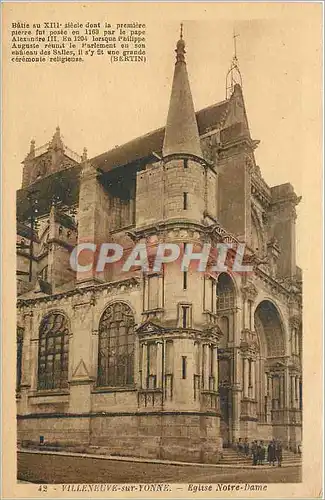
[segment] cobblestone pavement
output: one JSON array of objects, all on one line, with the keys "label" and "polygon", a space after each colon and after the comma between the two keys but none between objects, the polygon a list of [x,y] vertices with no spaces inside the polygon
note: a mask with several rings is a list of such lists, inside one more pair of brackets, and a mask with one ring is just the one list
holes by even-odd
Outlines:
[{"label": "cobblestone pavement", "polygon": [[153,483],[161,482],[170,483],[206,483],[225,482],[262,483],[301,482],[301,467],[277,468],[271,469],[260,466],[253,470],[249,469],[228,469],[197,466],[185,466],[105,460],[85,457],[76,457],[22,453],[18,453],[18,479],[26,481],[45,483]]}]

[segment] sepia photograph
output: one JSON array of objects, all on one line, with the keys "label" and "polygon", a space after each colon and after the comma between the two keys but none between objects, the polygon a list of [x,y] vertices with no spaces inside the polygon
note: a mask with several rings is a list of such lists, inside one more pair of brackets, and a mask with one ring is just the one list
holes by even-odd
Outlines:
[{"label": "sepia photograph", "polygon": [[[10,321],[11,363],[4,377],[13,409],[4,417],[10,439],[17,487],[27,488],[23,498],[46,495],[64,497],[73,494],[140,497],[211,496],[268,497],[272,484],[292,486],[291,497],[315,498],[321,496],[322,410],[321,374],[322,370],[321,277],[314,279],[315,294],[310,284],[310,269],[315,264],[321,272],[321,99],[322,6],[314,2],[298,4],[158,4],[163,16],[154,15],[154,5],[61,3],[20,4],[9,2],[2,8],[5,112],[3,118],[5,140],[3,192],[10,176],[11,209],[5,224],[15,219],[15,247],[8,247],[16,286],[13,297],[3,304]],[[314,482],[303,497],[305,454],[316,461]],[[306,234],[306,218],[313,205],[315,229]],[[312,259],[305,250],[313,237],[320,244]],[[316,325],[305,319],[306,303]],[[9,193],[2,203],[9,208]],[[308,403],[314,397],[315,411]]]}]

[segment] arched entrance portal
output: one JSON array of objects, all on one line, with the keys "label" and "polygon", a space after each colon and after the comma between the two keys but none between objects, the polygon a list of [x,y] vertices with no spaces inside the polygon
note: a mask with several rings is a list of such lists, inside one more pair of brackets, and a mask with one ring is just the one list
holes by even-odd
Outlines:
[{"label": "arched entrance portal", "polygon": [[258,423],[271,424],[283,421],[283,411],[286,405],[287,394],[286,393],[286,377],[287,377],[285,365],[285,337],[281,318],[277,308],[270,300],[263,300],[256,308],[254,316],[254,321],[255,331],[257,335],[258,351],[256,355],[256,394]]}]

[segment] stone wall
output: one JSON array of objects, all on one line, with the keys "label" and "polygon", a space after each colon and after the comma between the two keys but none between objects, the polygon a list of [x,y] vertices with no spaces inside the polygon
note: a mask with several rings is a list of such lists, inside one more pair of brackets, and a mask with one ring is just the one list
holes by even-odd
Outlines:
[{"label": "stone wall", "polygon": [[39,437],[43,436],[47,445],[58,445],[62,447],[73,446],[84,446],[90,450],[90,446],[101,447],[107,454],[126,456],[133,456],[208,463],[215,463],[219,461],[221,453],[221,442],[218,436],[219,419],[215,416],[184,414],[154,414],[105,415],[95,414],[89,417],[67,415],[54,418],[26,418],[18,420],[18,440],[22,443],[39,443]]}]

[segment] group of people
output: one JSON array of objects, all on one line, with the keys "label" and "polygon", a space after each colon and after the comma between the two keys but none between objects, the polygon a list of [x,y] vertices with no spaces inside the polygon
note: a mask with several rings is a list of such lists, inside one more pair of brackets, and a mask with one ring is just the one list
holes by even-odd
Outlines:
[{"label": "group of people", "polygon": [[240,453],[252,458],[253,462],[253,465],[265,465],[263,464],[268,463],[274,467],[276,462],[280,468],[282,464],[282,445],[280,441],[271,440],[268,444],[262,440],[259,441],[255,440],[251,443],[249,443],[247,438],[243,441],[240,437],[237,443],[237,451]]}]

